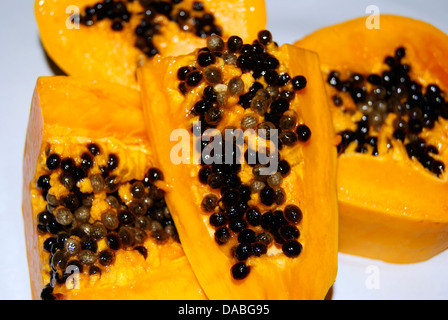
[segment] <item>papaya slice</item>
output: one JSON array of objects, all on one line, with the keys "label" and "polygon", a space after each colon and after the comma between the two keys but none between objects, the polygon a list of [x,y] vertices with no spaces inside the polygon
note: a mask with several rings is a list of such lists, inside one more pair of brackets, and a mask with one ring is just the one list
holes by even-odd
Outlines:
[{"label": "papaya slice", "polygon": [[255,37],[258,30],[265,28],[266,20],[264,0],[202,0],[164,1],[142,0],[138,1],[116,0],[74,0],[69,3],[56,0],[35,0],[35,14],[42,43],[47,53],[66,74],[77,76],[89,76],[95,79],[114,82],[136,88],[137,86],[135,73],[137,66],[152,58],[155,54],[168,55],[186,54],[197,48],[205,45],[205,36],[213,34],[228,36],[238,31],[245,38]]},{"label": "papaya slice", "polygon": [[26,139],[23,173],[23,211],[32,295],[33,299],[202,299],[206,298],[184,254],[172,219],[165,203],[163,190],[155,186],[164,176],[153,164],[153,156],[148,143],[139,94],[135,91],[122,86],[62,77],[43,77],[38,79],[32,103]]},{"label": "papaya slice", "polygon": [[339,243],[341,252],[373,258],[395,263],[409,263],[427,260],[448,247],[448,217],[445,213],[448,203],[445,195],[448,190],[446,166],[448,160],[446,136],[448,129],[448,109],[446,91],[448,87],[448,68],[447,64],[448,36],[430,24],[406,17],[391,15],[380,15],[380,29],[366,29],[364,17],[322,29],[296,42],[297,46],[313,50],[319,54],[335,128],[340,137],[338,165],[338,192],[340,219]]},{"label": "papaya slice", "polygon": [[203,289],[210,299],[323,299],[335,279],[337,268],[337,209],[335,177],[336,165],[336,144],[317,56],[312,52],[286,45],[278,47],[269,31],[261,30],[254,41],[247,43],[238,36],[231,36],[227,41],[215,35],[207,38],[207,46],[187,55],[175,57],[157,57],[138,71],[145,119],[151,136],[150,145],[156,156],[156,166],[164,172],[167,186],[166,201],[172,213],[184,250]]}]

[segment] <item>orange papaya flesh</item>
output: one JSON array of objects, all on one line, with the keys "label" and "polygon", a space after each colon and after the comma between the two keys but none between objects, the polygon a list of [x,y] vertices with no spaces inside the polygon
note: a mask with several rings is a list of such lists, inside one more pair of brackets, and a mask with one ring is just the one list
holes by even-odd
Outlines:
[{"label": "orange papaya flesh", "polygon": [[[244,43],[240,37],[230,37],[227,42],[214,37],[208,39],[206,48],[201,48],[190,54],[176,57],[158,57],[138,70],[143,107],[152,149],[156,154],[156,166],[163,170],[168,188],[166,199],[173,216],[184,250],[203,289],[210,299],[323,299],[335,279],[337,268],[337,207],[335,183],[336,157],[336,144],[317,56],[311,52],[286,45],[279,47],[273,42],[271,34],[264,29],[252,43]],[[225,135],[225,129],[240,129],[245,141],[232,147],[226,145],[232,138]],[[275,170],[261,173],[268,163],[274,163],[279,160]],[[263,128],[277,129],[271,137],[263,136]],[[261,156],[268,156],[273,161],[263,163]],[[213,130],[214,137],[207,137],[207,130]],[[279,144],[274,143],[277,132]]]},{"label": "orange papaya flesh", "polygon": [[23,212],[32,294],[33,299],[202,299],[206,298],[184,254],[164,199],[164,191],[155,185],[163,174],[153,166],[153,154],[149,148],[139,95],[136,91],[117,85],[82,80],[66,77],[43,77],[38,79],[32,102],[25,147],[23,174]]},{"label": "orange papaya flesh", "polygon": [[446,166],[448,158],[445,135],[448,129],[448,108],[446,94],[448,87],[448,69],[445,58],[448,47],[448,36],[429,24],[414,19],[391,15],[380,15],[380,29],[366,29],[364,17],[322,29],[296,42],[295,45],[315,51],[319,54],[335,129],[340,136],[338,167],[338,193],[340,220],[339,243],[341,252],[373,258],[395,263],[409,263],[427,260],[448,247],[448,217],[445,213],[448,203],[444,195],[448,189]]},{"label": "orange papaya flesh", "polygon": [[137,67],[158,53],[165,55],[185,54],[205,45],[205,37],[214,33],[227,36],[239,31],[244,39],[255,37],[258,30],[264,28],[266,23],[265,5],[263,0],[216,0],[153,1],[121,1],[75,0],[68,3],[56,0],[35,0],[35,14],[42,43],[48,54],[61,69],[69,75],[88,76],[94,79],[110,81],[137,88],[135,72]]}]

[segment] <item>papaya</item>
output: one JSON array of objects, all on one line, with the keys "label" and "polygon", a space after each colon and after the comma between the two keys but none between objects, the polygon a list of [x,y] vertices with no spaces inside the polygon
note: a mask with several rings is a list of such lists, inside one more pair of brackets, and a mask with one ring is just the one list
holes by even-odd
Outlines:
[{"label": "papaya", "polygon": [[255,37],[259,30],[265,28],[266,20],[265,4],[263,0],[170,0],[164,1],[142,0],[137,1],[117,0],[75,0],[70,2],[55,0],[35,0],[35,15],[42,44],[50,58],[68,75],[81,76],[88,76],[94,79],[113,82],[137,88],[135,72],[137,67],[157,54],[166,55],[186,54],[205,44],[205,39],[208,35],[217,34],[225,37],[237,32],[245,39]]},{"label": "papaya", "polygon": [[395,263],[413,263],[429,259],[448,248],[448,217],[445,213],[448,206],[446,195],[448,188],[446,166],[448,160],[446,136],[448,129],[448,108],[446,91],[448,87],[448,68],[447,64],[448,36],[433,26],[425,22],[401,16],[383,14],[378,17],[379,29],[366,28],[366,16],[321,29],[295,42],[296,46],[315,51],[319,54],[334,126],[340,139],[337,178],[339,206],[339,248],[342,252]]},{"label": "papaya", "polygon": [[188,299],[206,299],[183,251],[176,229],[164,198],[165,191],[157,186],[163,179],[163,173],[153,165],[153,153],[149,147],[139,94],[135,90],[118,85],[62,76],[38,78],[33,97],[26,137],[23,166],[23,213],[32,295],[33,299]]},{"label": "papaya", "polygon": [[253,40],[245,41],[237,35],[224,38],[214,35],[207,38],[207,45],[189,54],[175,57],[156,57],[138,70],[144,117],[150,137],[151,150],[155,153],[155,165],[164,172],[166,187],[166,200],[176,226],[184,251],[207,297],[213,299],[323,299],[335,280],[337,269],[337,256],[336,141],[317,54],[288,44],[279,47],[268,30],[261,30]]}]

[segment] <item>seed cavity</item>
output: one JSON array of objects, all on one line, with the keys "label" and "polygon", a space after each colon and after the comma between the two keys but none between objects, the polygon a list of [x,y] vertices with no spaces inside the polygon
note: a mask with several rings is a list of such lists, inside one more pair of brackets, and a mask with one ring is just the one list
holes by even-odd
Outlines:
[{"label": "seed cavity", "polygon": [[[163,179],[163,173],[157,168],[149,168],[143,180],[120,181],[119,158],[116,154],[106,154],[107,167],[101,166],[95,161],[104,153],[95,142],[90,142],[77,157],[65,158],[58,154],[49,152],[42,169],[46,172],[37,178],[36,188],[42,192],[47,209],[37,215],[37,229],[39,236],[44,237],[42,249],[49,255],[50,283],[51,288],[64,283],[65,268],[69,263],[80,269],[87,267],[90,275],[100,275],[105,267],[113,267],[115,260],[115,251],[133,249],[146,257],[148,253],[144,243],[149,237],[160,244],[172,239],[179,242],[177,231],[164,199],[164,192],[153,184],[157,181]],[[56,175],[57,188],[61,187],[69,191],[59,199],[51,193],[50,175]],[[92,207],[104,200],[105,209],[100,216],[100,220],[95,220],[91,214]],[[92,190],[83,192],[76,183],[83,179],[91,183]],[[50,299],[53,292],[46,286],[42,292],[42,297]],[[122,185],[130,189],[125,199],[118,190]],[[99,242],[103,238],[107,247],[99,250]],[[106,197],[101,196],[105,191]],[[157,229],[150,227],[157,225]]]},{"label": "seed cavity", "polygon": [[[327,83],[338,92],[332,96],[333,105],[348,113],[359,111],[362,115],[354,130],[342,130],[339,134],[342,140],[338,146],[339,155],[344,153],[352,143],[356,146],[354,150],[358,153],[368,153],[375,157],[379,155],[378,143],[386,143],[386,150],[393,148],[393,144],[386,141],[378,141],[379,133],[385,127],[389,126],[387,119],[392,118],[392,136],[387,138],[404,145],[409,158],[414,159],[430,172],[439,176],[445,171],[445,165],[433,155],[425,153],[426,148],[436,148],[422,138],[422,131],[431,130],[439,119],[448,119],[448,107],[443,93],[437,85],[429,84],[425,87],[416,80],[411,78],[411,66],[404,61],[406,57],[406,48],[398,46],[393,55],[384,57],[384,72],[368,74],[353,73],[346,79],[341,77],[339,71],[332,71],[328,74]],[[346,107],[345,101],[350,101],[355,104],[356,110]]]},{"label": "seed cavity", "polygon": [[[159,35],[164,24],[163,19],[175,22],[180,30],[191,33],[198,37],[203,38],[213,35],[222,35],[222,28],[216,24],[215,18],[213,14],[207,11],[201,1],[195,1],[189,9],[183,6],[181,1],[174,0],[166,1],[140,0],[138,10],[134,12],[131,6],[131,0],[127,1],[121,0],[104,0],[85,7],[79,18],[82,25],[88,27],[92,26],[104,20],[110,20],[111,31],[120,32],[131,25],[135,25],[134,29],[135,47],[142,51],[148,57],[152,57],[159,53],[159,49],[154,41],[154,36]],[[219,43],[219,39],[214,42],[211,40],[210,46],[215,50],[219,50]],[[139,19],[139,23],[131,24],[131,19]]]}]

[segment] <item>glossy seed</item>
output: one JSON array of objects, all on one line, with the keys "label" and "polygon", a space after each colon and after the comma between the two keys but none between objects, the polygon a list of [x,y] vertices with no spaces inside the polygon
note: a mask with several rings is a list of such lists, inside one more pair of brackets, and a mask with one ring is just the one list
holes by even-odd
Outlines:
[{"label": "glossy seed", "polygon": [[128,247],[133,245],[135,241],[134,235],[133,234],[132,229],[126,226],[123,226],[119,228],[118,235],[121,241],[121,243],[124,247]]},{"label": "glossy seed", "polygon": [[213,107],[205,113],[205,120],[207,124],[211,125],[215,125],[219,123],[221,121],[222,117],[222,110],[218,107]]},{"label": "glossy seed", "polygon": [[240,232],[247,228],[247,222],[242,219],[236,219],[229,222],[229,228],[234,232]]},{"label": "glossy seed", "polygon": [[81,167],[88,169],[92,167],[93,165],[93,160],[92,155],[86,152],[81,155]]},{"label": "glossy seed", "polygon": [[227,47],[230,52],[236,53],[240,52],[243,46],[243,40],[238,36],[230,36],[227,42]]},{"label": "glossy seed", "polygon": [[238,241],[241,243],[251,243],[255,242],[256,236],[256,232],[250,229],[245,229],[238,234]]},{"label": "glossy seed", "polygon": [[217,227],[223,226],[227,223],[227,219],[224,213],[214,213],[210,216],[209,221],[210,225]]},{"label": "glossy seed", "polygon": [[234,257],[239,261],[244,261],[248,259],[252,254],[252,248],[250,244],[246,243],[240,243],[234,248],[233,253]]},{"label": "glossy seed", "polygon": [[292,146],[296,144],[298,140],[298,136],[294,132],[287,130],[285,130],[280,133],[278,138],[281,143],[286,146]]},{"label": "glossy seed", "polygon": [[87,145],[87,147],[90,153],[94,156],[96,156],[100,154],[100,148],[97,144],[93,143],[91,143]]},{"label": "glossy seed", "polygon": [[72,190],[76,184],[76,182],[72,174],[64,172],[59,175],[59,182],[68,190]]},{"label": "glossy seed", "polygon": [[156,168],[150,168],[148,171],[147,176],[149,181],[151,182],[160,181],[158,180],[163,180],[164,178],[162,171]]},{"label": "glossy seed", "polygon": [[88,222],[90,218],[90,208],[87,207],[83,205],[84,206],[81,206],[77,209],[76,209],[74,213],[74,217],[78,222],[83,223]]},{"label": "glossy seed", "polygon": [[216,35],[213,35],[207,38],[207,48],[212,52],[221,52],[224,50],[225,46],[225,44],[221,37],[220,37]]},{"label": "glossy seed", "polygon": [[110,176],[105,179],[105,186],[104,188],[107,193],[112,193],[118,190],[120,182],[119,177],[114,175]]},{"label": "glossy seed", "polygon": [[305,88],[307,84],[307,81],[305,77],[300,75],[295,77],[291,80],[292,84],[294,90],[297,91],[301,90]]},{"label": "glossy seed", "polygon": [[292,128],[296,125],[296,117],[293,115],[286,114],[282,116],[279,121],[279,125],[280,129],[284,130],[288,130]]},{"label": "glossy seed", "polygon": [[118,167],[119,163],[119,159],[117,155],[113,154],[110,154],[107,162],[108,168],[110,171],[114,170]]},{"label": "glossy seed", "polygon": [[222,73],[220,69],[216,67],[207,67],[204,72],[204,77],[207,82],[212,85],[220,83],[222,80]]},{"label": "glossy seed", "polygon": [[202,81],[203,77],[202,73],[199,71],[195,70],[188,73],[186,77],[186,84],[191,87],[195,87]]},{"label": "glossy seed", "polygon": [[275,191],[275,202],[277,205],[281,205],[285,203],[287,197],[285,191],[284,192],[283,188],[276,188]]},{"label": "glossy seed", "polygon": [[68,255],[73,256],[78,254],[80,250],[81,246],[79,241],[78,240],[73,238],[70,238],[66,240],[64,244],[64,250]]},{"label": "glossy seed", "polygon": [[111,251],[106,249],[106,250],[101,251],[98,255],[98,261],[101,265],[106,266],[113,264],[113,263],[115,259],[115,254]]},{"label": "glossy seed", "polygon": [[274,132],[275,132],[276,128],[274,124],[272,122],[268,121],[265,121],[258,124],[257,129],[258,135],[266,139],[270,139],[271,134]]},{"label": "glossy seed", "polygon": [[230,238],[230,232],[228,228],[226,227],[222,227],[215,231],[215,241],[219,244],[221,245],[227,243]]},{"label": "glossy seed", "polygon": [[207,194],[203,199],[201,204],[201,208],[206,212],[212,212],[214,211],[216,206],[217,206],[218,200],[217,196],[213,194]]},{"label": "glossy seed", "polygon": [[310,139],[311,135],[311,131],[307,125],[303,124],[302,124],[298,126],[296,130],[298,140],[302,142],[306,142]]},{"label": "glossy seed", "polygon": [[212,102],[202,99],[195,103],[195,104],[193,108],[194,112],[198,115],[201,115],[208,111],[213,106]]},{"label": "glossy seed", "polygon": [[252,100],[250,106],[252,110],[256,113],[260,115],[264,115],[269,107],[268,100],[261,96],[255,96]]},{"label": "glossy seed", "polygon": [[224,53],[222,57],[226,65],[235,65],[237,61],[237,56],[233,53]]},{"label": "glossy seed", "polygon": [[138,216],[143,215],[147,213],[147,207],[145,203],[142,199],[135,199],[135,197],[129,205],[128,206],[129,211],[136,216]]},{"label": "glossy seed", "polygon": [[271,206],[275,201],[275,190],[268,186],[265,186],[260,192],[260,199],[263,204],[267,206]]},{"label": "glossy seed", "polygon": [[231,269],[232,277],[237,280],[241,280],[247,277],[250,272],[250,266],[248,266],[244,263],[243,262],[239,262],[235,264],[234,264]]},{"label": "glossy seed", "polygon": [[101,174],[90,175],[90,180],[94,194],[95,193],[101,192],[104,188],[105,184],[104,179]]},{"label": "glossy seed", "polygon": [[46,202],[47,200],[48,205],[54,206],[58,206],[60,203],[60,202],[57,198],[57,197],[49,193],[48,193],[46,197]]},{"label": "glossy seed", "polygon": [[232,77],[234,78],[230,79],[227,87],[230,95],[240,95],[243,93],[244,89],[244,83],[241,77]]},{"label": "glossy seed", "polygon": [[105,211],[102,215],[101,220],[105,227],[110,230],[113,230],[117,228],[119,224],[119,221],[117,216],[113,211],[109,210],[107,211]]},{"label": "glossy seed", "polygon": [[43,245],[43,249],[48,252],[51,252],[54,245],[57,245],[57,242],[56,237],[48,237],[48,238],[44,240]]},{"label": "glossy seed", "polygon": [[202,67],[206,67],[216,62],[216,58],[215,57],[212,53],[208,52],[201,52],[198,56],[197,60],[199,65]]},{"label": "glossy seed", "polygon": [[121,245],[121,241],[117,234],[113,233],[110,233],[106,235],[106,242],[109,248],[113,250],[117,250],[119,249]]},{"label": "glossy seed", "polygon": [[251,186],[250,184],[251,192],[255,193],[259,192],[264,188],[266,184],[262,181],[258,180],[254,180],[251,184]]},{"label": "glossy seed", "polygon": [[284,215],[287,221],[293,224],[298,224],[302,219],[302,212],[298,206],[294,205],[287,205],[284,210]]},{"label": "glossy seed", "polygon": [[61,160],[61,169],[65,172],[69,172],[69,173],[73,171],[76,165],[74,160],[71,158],[65,158]]},{"label": "glossy seed", "polygon": [[92,225],[91,236],[95,238],[96,239],[101,239],[105,237],[107,233],[107,230],[102,222],[98,221],[95,221]]},{"label": "glossy seed", "polygon": [[73,222],[74,218],[72,213],[71,212],[71,211],[66,208],[60,207],[62,208],[58,208],[54,213],[56,220],[58,223],[64,226],[68,226],[69,225]]},{"label": "glossy seed", "polygon": [[97,258],[96,254],[93,252],[89,250],[83,250],[79,252],[78,257],[81,262],[86,265],[93,265],[95,262]]},{"label": "glossy seed", "polygon": [[280,97],[272,102],[271,106],[271,110],[275,113],[282,114],[286,112],[289,109],[290,103],[287,99],[283,98]]},{"label": "glossy seed", "polygon": [[282,183],[283,179],[281,173],[279,172],[275,172],[275,173],[271,175],[267,178],[267,182],[269,186],[273,188],[278,186]]},{"label": "glossy seed", "polygon": [[258,40],[261,44],[266,46],[267,45],[272,42],[272,34],[267,30],[263,30],[259,32],[257,36]]},{"label": "glossy seed", "polygon": [[186,80],[187,75],[191,70],[191,68],[187,66],[184,66],[179,68],[177,74],[177,78],[182,81]]},{"label": "glossy seed", "polygon": [[54,153],[49,155],[46,161],[46,165],[49,170],[55,170],[58,168],[59,168],[61,161],[61,157],[57,154]]},{"label": "glossy seed", "polygon": [[68,256],[67,255],[64,251],[60,250],[58,250],[52,255],[51,260],[51,264],[54,269],[59,268],[64,269],[68,260]]},{"label": "glossy seed", "polygon": [[252,244],[252,254],[255,256],[259,257],[262,255],[267,253],[267,248],[266,244],[259,242]]},{"label": "glossy seed", "polygon": [[141,199],[144,196],[145,192],[145,188],[144,184],[140,181],[135,181],[130,187],[130,192],[133,197],[137,199]]},{"label": "glossy seed", "polygon": [[245,115],[241,121],[241,129],[244,130],[248,129],[253,128],[257,125],[258,121],[256,117],[252,115]]},{"label": "glossy seed", "polygon": [[117,217],[120,224],[125,225],[132,225],[135,221],[135,215],[130,212],[129,210],[123,209],[118,212]]},{"label": "glossy seed", "polygon": [[280,236],[285,240],[293,240],[299,238],[300,234],[299,230],[294,226],[289,224],[287,225],[282,225],[284,226],[280,227],[279,232]]},{"label": "glossy seed", "polygon": [[302,251],[302,246],[298,241],[294,240],[287,240],[282,246],[282,250],[284,254],[288,257],[292,257],[290,258],[297,257]]}]

